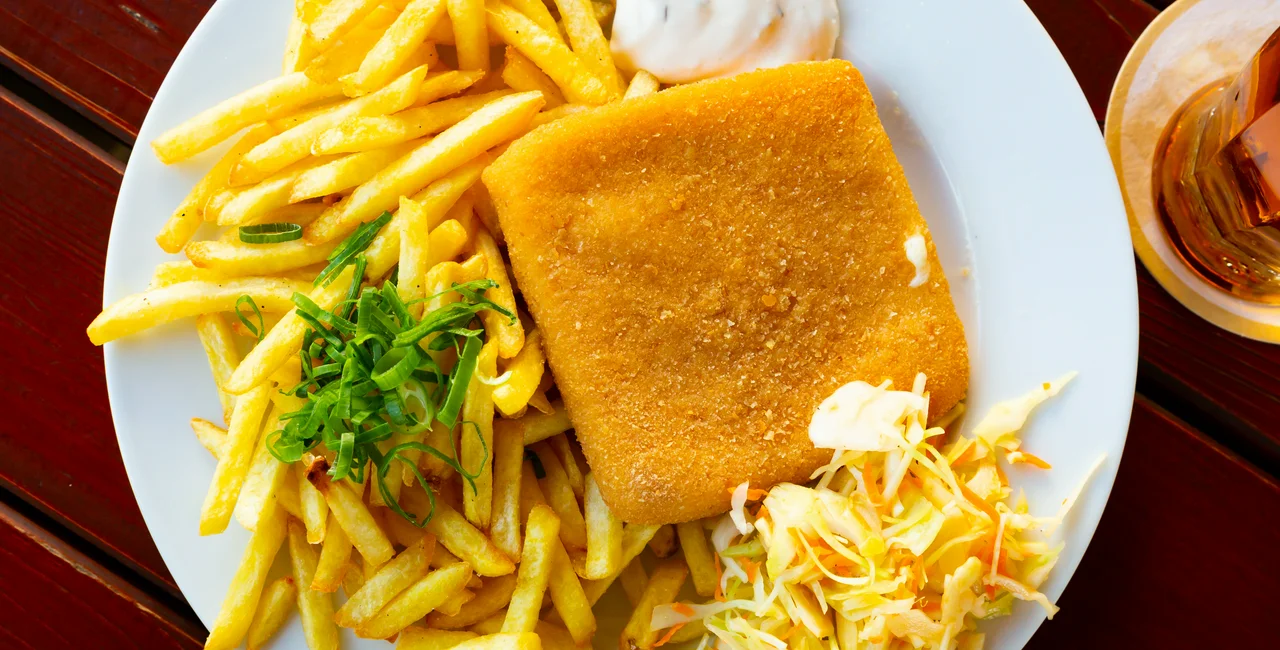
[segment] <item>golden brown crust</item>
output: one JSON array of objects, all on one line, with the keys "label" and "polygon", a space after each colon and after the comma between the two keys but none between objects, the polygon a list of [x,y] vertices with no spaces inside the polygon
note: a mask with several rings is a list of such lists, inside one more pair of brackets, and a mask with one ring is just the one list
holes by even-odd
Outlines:
[{"label": "golden brown crust", "polygon": [[917,371],[928,374],[934,416],[952,407],[967,390],[968,361],[964,333],[929,239],[930,280],[919,288],[907,287],[916,271],[903,252],[907,237],[928,232],[859,73],[845,61],[793,65],[672,89],[562,119],[519,139],[483,174],[501,219],[518,284],[545,338],[547,357],[603,495],[623,521],[653,523],[683,521],[724,511],[728,505],[727,488],[747,479],[760,488],[781,481],[802,481],[831,455],[810,445],[806,427],[817,405],[840,385],[857,379],[909,387]]}]

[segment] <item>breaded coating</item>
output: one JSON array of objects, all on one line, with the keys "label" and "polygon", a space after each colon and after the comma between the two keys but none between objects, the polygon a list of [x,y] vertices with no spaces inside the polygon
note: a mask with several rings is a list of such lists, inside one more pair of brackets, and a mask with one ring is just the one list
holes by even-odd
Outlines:
[{"label": "breaded coating", "polygon": [[[806,428],[821,401],[846,382],[892,380],[899,389],[909,389],[917,372],[927,373],[933,418],[949,410],[967,390],[968,360],[964,334],[928,232],[859,71],[845,61],[798,64],[675,88],[564,118],[519,139],[483,175],[501,220],[518,285],[543,335],[548,360],[602,494],[619,518],[636,524],[686,521],[728,510],[730,488],[745,480],[762,489],[781,481],[804,482],[832,453],[812,448]],[[922,287],[909,287],[917,270],[904,251],[905,241],[924,234],[931,273]]]}]

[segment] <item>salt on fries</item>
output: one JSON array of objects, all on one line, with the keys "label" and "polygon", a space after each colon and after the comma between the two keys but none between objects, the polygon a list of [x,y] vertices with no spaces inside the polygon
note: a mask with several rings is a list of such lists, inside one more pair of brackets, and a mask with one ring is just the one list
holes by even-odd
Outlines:
[{"label": "salt on fries", "polygon": [[[617,578],[644,604],[670,601],[677,556],[647,578],[638,558],[661,528],[623,525],[608,509],[578,450],[565,406],[555,401],[538,330],[525,331],[506,266],[495,211],[478,179],[503,146],[540,124],[611,101],[658,91],[658,82],[645,72],[628,81],[615,67],[599,19],[613,9],[588,0],[395,0],[297,0],[280,77],[249,89],[175,126],[151,144],[161,162],[203,161],[217,145],[235,138],[169,217],[155,240],[164,251],[186,256],[157,267],[150,288],[108,306],[87,329],[97,345],[193,316],[215,380],[226,426],[197,418],[190,425],[216,468],[200,517],[200,534],[218,534],[234,519],[253,533],[206,644],[208,648],[263,647],[296,608],[310,649],[338,648],[340,626],[408,648],[559,650],[588,644],[597,624],[591,607]],[[352,391],[382,400],[379,412],[355,414],[321,403],[325,385],[351,410]],[[383,337],[382,362],[359,369],[347,347],[365,345],[369,333]],[[413,328],[450,310],[450,328],[413,339]],[[282,547],[288,549],[287,575],[269,581],[268,571]],[[343,432],[309,421],[319,408],[351,428]],[[705,538],[700,548],[688,540],[690,564],[707,560]],[[628,629],[641,644],[655,636],[638,621]],[[223,230],[198,240],[207,223]],[[692,571],[702,587],[706,567]],[[370,324],[384,318],[400,329]]]}]

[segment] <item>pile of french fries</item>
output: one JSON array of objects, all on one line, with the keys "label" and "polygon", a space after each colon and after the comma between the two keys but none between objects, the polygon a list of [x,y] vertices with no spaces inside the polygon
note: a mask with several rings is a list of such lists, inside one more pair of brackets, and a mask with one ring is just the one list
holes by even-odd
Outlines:
[{"label": "pile of french fries", "polygon": [[[412,456],[431,485],[419,485],[409,467],[390,479],[392,496],[407,511],[434,514],[423,529],[393,513],[370,479],[332,481],[326,471],[332,458],[319,453],[289,467],[267,451],[267,436],[306,401],[288,392],[301,378],[300,346],[306,329],[292,296],[302,293],[324,310],[333,309],[356,284],[376,285],[394,272],[404,302],[440,294],[455,284],[489,277],[497,286],[486,296],[514,314],[518,309],[502,252],[497,216],[478,178],[504,145],[543,123],[602,104],[658,91],[658,81],[643,71],[626,80],[613,63],[605,33],[613,3],[576,0],[297,0],[282,75],[212,107],[153,141],[154,152],[165,164],[187,161],[238,135],[167,221],[156,240],[163,250],[187,257],[157,267],[150,288],[107,307],[87,330],[98,345],[182,318],[193,317],[218,388],[226,426],[195,418],[191,428],[218,463],[200,518],[201,535],[223,533],[232,517],[253,534],[206,644],[206,648],[262,647],[297,609],[310,649],[338,648],[340,625],[362,637],[395,640],[398,648],[568,648],[589,645],[596,628],[592,607],[616,580],[637,608],[621,640],[626,648],[697,639],[702,631],[690,628],[660,640],[648,624],[653,606],[673,601],[690,571],[699,594],[711,596],[717,574],[701,523],[670,526],[624,525],[609,511],[570,431],[571,424],[547,374],[538,332],[495,312],[482,312],[487,341],[465,395],[462,420],[477,425],[478,437],[435,426],[424,441],[441,450],[457,449],[463,467],[483,466],[473,491],[437,457]],[[350,266],[328,284],[314,283],[326,260],[348,235],[388,211],[395,215],[366,248],[363,278]],[[274,243],[245,243],[240,228],[294,224],[302,236]],[[288,574],[268,581],[281,547],[287,548]],[[639,557],[647,547],[657,558],[651,575]],[[259,318],[257,328],[241,309],[246,295]]]}]

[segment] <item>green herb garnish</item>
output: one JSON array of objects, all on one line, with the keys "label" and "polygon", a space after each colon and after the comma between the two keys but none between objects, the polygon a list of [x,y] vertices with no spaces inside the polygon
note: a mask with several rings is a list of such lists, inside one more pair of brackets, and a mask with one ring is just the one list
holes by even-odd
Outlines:
[{"label": "green herb garnish", "polygon": [[293,223],[266,223],[239,227],[239,238],[242,243],[257,244],[279,243],[297,240],[302,237],[303,230],[300,225]]},{"label": "green herb garnish", "polygon": [[[236,314],[247,330],[261,342],[265,335],[265,325],[263,316],[260,309],[253,298],[250,295],[246,294],[239,297],[235,305]],[[241,307],[244,302],[248,304],[257,319],[257,324],[256,326],[250,321]]]},{"label": "green herb garnish", "polygon": [[375,220],[363,224],[327,257],[329,263],[320,273],[314,281],[315,286],[326,285],[349,264],[353,263],[356,258],[366,250],[380,230],[392,220],[392,213],[385,212]]}]

